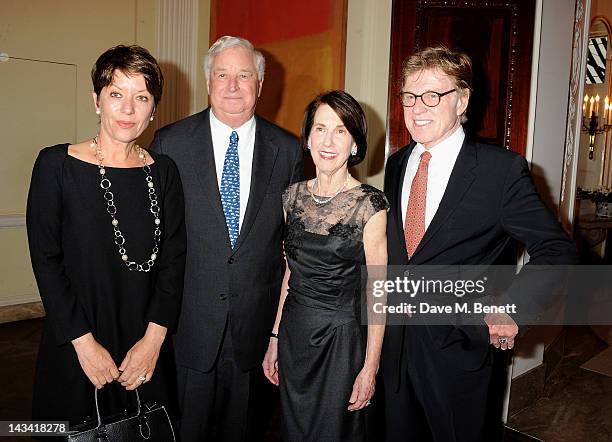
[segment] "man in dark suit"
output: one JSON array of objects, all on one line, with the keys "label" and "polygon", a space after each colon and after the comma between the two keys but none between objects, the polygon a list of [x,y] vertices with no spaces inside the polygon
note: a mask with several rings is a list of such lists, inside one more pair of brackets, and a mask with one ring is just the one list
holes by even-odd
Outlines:
[{"label": "man in dark suit", "polygon": [[204,62],[211,108],[158,130],[151,149],[170,156],[179,168],[185,195],[187,238],[187,255],[183,304],[177,332],[174,340],[178,377],[179,399],[181,410],[180,433],[182,442],[210,440],[242,441],[255,440],[254,410],[269,407],[257,394],[262,379],[261,364],[268,344],[277,306],[283,272],[281,237],[283,226],[282,192],[291,183],[302,179],[303,161],[297,138],[255,114],[255,106],[263,84],[265,61],[263,56],[245,39],[227,36],[218,39],[209,50]]},{"label": "man in dark suit", "polygon": [[[516,243],[524,244],[530,256],[530,264],[572,264],[575,258],[575,247],[545,207],[535,190],[526,160],[511,151],[468,141],[462,128],[470,96],[472,71],[470,57],[444,48],[427,48],[404,61],[401,102],[404,107],[404,120],[413,141],[388,159],[385,175],[385,192],[391,206],[387,225],[389,265],[477,265],[516,264]],[[512,349],[519,328],[510,316],[500,313],[484,316],[480,325],[455,325],[387,326],[381,363],[385,387],[386,415],[386,436],[388,441],[424,440],[477,442],[485,439],[485,425],[494,351],[491,344],[502,350]]]}]

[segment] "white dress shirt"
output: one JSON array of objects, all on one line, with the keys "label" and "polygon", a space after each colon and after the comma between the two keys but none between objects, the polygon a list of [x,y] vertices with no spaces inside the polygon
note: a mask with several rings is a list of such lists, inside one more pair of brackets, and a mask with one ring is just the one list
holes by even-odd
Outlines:
[{"label": "white dress shirt", "polygon": [[[431,155],[428,167],[428,171],[426,205],[425,228],[427,229],[437,210],[444,194],[452,171],[465,137],[465,134],[461,125],[453,134],[434,147],[428,149]],[[420,143],[417,143],[412,152],[408,160],[407,166],[402,186],[402,194],[401,199],[403,224],[405,225],[406,212],[409,199],[412,182],[419,166],[421,154],[426,150]]]},{"label": "white dress shirt", "polygon": [[238,152],[240,172],[240,204],[239,227],[241,229],[249,197],[250,191],[256,124],[254,116],[238,128],[234,129],[218,120],[211,108],[210,115],[210,123],[214,154],[215,165],[218,185],[220,187],[221,183],[224,163],[226,152],[229,146],[231,131],[236,131],[238,135]]}]

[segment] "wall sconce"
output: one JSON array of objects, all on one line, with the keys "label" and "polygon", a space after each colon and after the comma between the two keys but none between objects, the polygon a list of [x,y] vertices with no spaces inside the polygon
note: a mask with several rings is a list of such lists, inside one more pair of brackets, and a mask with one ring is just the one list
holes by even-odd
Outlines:
[{"label": "wall sconce", "polygon": [[[599,116],[600,95],[599,97],[598,93],[595,97],[586,95],[584,97],[583,106],[582,131],[589,134],[589,152],[588,157],[590,160],[594,160],[595,141],[596,135],[606,132],[612,127],[612,103],[607,95],[604,100],[603,124],[600,127]],[[587,115],[586,111],[588,107],[589,111]],[[588,117],[588,126],[586,123]]]}]

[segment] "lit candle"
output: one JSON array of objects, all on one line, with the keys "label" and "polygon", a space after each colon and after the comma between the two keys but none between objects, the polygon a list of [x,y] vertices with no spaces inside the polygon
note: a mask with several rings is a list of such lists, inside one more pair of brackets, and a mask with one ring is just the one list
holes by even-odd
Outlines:
[{"label": "lit candle", "polygon": [[[589,97],[588,94],[585,94],[583,102],[583,116],[586,112],[587,106],[589,101]],[[589,117],[587,114],[587,118]]]},{"label": "lit candle", "polygon": [[590,103],[589,115],[590,117],[593,113],[593,109],[595,98],[591,96],[589,101]]}]

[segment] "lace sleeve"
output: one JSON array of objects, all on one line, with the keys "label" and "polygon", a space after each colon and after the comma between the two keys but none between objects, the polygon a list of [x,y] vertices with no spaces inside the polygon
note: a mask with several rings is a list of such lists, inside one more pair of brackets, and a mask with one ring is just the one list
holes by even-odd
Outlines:
[{"label": "lace sleeve", "polygon": [[389,210],[390,206],[383,192],[379,190],[374,187],[368,185],[364,185],[364,192],[366,195],[366,200],[364,204],[363,217],[363,226],[367,223],[371,217],[380,211],[385,210]]},{"label": "lace sleeve", "polygon": [[286,188],[283,193],[282,198],[283,208],[287,214],[293,206],[295,202],[296,194],[297,187],[299,183],[294,183]]}]

